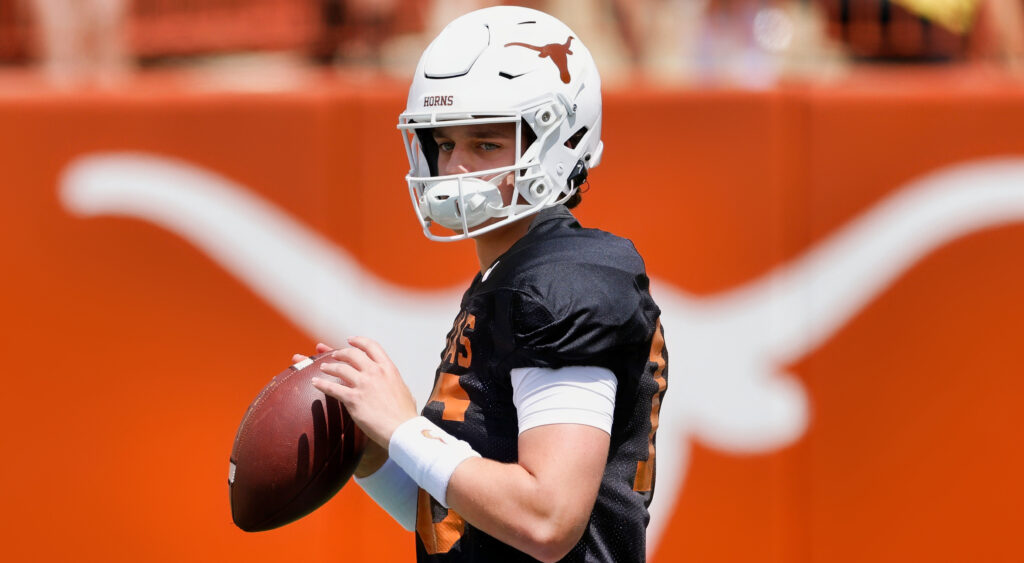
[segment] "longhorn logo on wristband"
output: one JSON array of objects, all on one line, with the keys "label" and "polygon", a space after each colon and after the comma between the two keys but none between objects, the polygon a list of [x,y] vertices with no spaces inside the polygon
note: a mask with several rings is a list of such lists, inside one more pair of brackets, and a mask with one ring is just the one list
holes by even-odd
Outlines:
[{"label": "longhorn logo on wristband", "polygon": [[434,435],[431,429],[425,429],[420,432],[426,438],[439,441],[443,444],[447,444],[447,442],[441,437]]}]

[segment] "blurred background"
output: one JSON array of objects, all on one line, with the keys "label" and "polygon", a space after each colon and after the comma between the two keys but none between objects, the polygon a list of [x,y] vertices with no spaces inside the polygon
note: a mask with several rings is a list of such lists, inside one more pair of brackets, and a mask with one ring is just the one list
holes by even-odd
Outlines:
[{"label": "blurred background", "polygon": [[[796,81],[830,80],[861,68],[883,65],[983,65],[1012,74],[1019,74],[1024,48],[1024,16],[1017,0],[550,0],[518,3],[547,11],[567,22],[589,43],[610,86],[640,80],[693,87],[726,86],[761,89]],[[408,77],[424,45],[449,21],[461,13],[502,2],[479,0],[1,0],[0,5],[0,64],[6,72],[25,71],[56,87],[116,87],[144,75],[170,70],[215,69],[236,79],[249,68],[251,87],[294,87],[299,75],[311,73],[357,71]]]},{"label": "blurred background", "polygon": [[[1024,361],[1024,0],[551,0],[518,3],[547,11],[568,23],[593,52],[604,79],[604,156],[575,212],[583,224],[631,238],[646,259],[672,358],[657,440],[658,474],[647,548],[651,561],[751,562],[1024,561],[1024,450],[1022,446]],[[421,402],[429,393],[440,348],[476,264],[471,244],[433,244],[420,234],[403,177],[408,167],[396,127],[416,60],[442,26],[462,13],[494,3],[470,0],[0,0],[0,352],[6,372],[0,390],[0,553],[8,561],[412,561],[414,540],[351,484],[312,515],[278,530],[249,535],[232,526],[226,481],[233,435],[251,399],[294,353],[363,333],[383,342]]]}]

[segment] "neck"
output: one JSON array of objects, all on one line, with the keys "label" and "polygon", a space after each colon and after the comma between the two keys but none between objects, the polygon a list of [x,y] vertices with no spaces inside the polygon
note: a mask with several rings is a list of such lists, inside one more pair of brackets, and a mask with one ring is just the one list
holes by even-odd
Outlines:
[{"label": "neck", "polygon": [[534,216],[511,223],[507,226],[478,236],[473,239],[476,245],[476,250],[480,266],[480,271],[484,272],[493,265],[496,260],[521,238],[526,234],[534,218]]}]

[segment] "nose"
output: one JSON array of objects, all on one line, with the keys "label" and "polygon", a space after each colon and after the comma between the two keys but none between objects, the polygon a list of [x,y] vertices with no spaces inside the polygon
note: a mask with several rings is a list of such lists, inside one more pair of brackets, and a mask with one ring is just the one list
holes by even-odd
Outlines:
[{"label": "nose", "polygon": [[470,165],[468,161],[466,151],[457,146],[450,152],[441,156],[441,168],[440,173],[443,175],[460,174],[467,173],[471,171]]}]

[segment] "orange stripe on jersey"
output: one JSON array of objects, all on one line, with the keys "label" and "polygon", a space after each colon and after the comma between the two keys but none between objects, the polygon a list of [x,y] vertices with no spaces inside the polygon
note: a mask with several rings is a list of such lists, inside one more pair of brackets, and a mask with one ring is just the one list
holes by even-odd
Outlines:
[{"label": "orange stripe on jersey", "polygon": [[652,424],[649,436],[649,450],[647,460],[638,461],[634,482],[634,491],[647,492],[652,490],[655,464],[655,451],[654,438],[658,427],[661,402],[661,397],[667,387],[667,381],[664,374],[666,363],[664,355],[664,335],[659,319],[656,324],[655,333],[652,340],[649,361],[657,365],[653,377],[658,385],[658,390],[653,394],[650,419]]},{"label": "orange stripe on jersey", "polygon": [[431,555],[439,553],[448,553],[465,532],[465,523],[461,516],[449,509],[445,517],[439,522],[433,522],[432,509],[433,500],[425,490],[419,488],[417,503],[417,520],[416,529],[427,553]]},{"label": "orange stripe on jersey", "polygon": [[449,373],[442,372],[436,382],[427,403],[437,401],[444,403],[441,419],[452,421],[464,421],[465,412],[470,402],[468,395],[462,387],[459,381],[459,376]]}]

